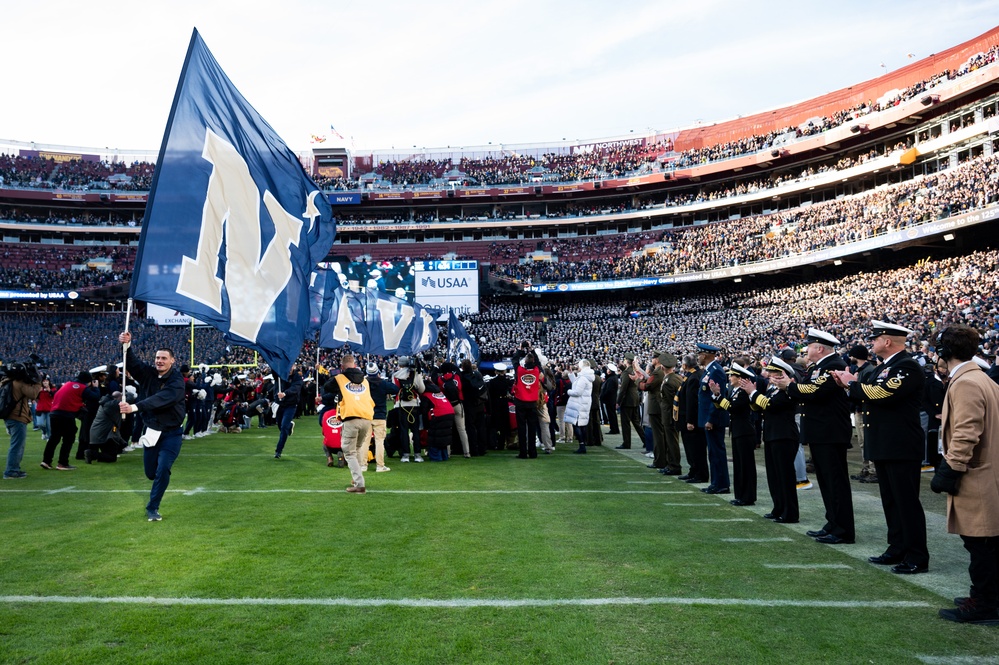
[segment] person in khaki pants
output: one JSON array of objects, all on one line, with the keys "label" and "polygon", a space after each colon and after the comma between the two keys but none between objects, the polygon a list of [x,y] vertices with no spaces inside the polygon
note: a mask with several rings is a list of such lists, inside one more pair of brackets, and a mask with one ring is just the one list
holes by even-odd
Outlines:
[{"label": "person in khaki pants", "polygon": [[374,401],[372,397],[369,383],[363,372],[357,366],[353,354],[346,354],[341,361],[341,372],[334,376],[324,387],[323,402],[328,406],[337,406],[339,417],[343,422],[341,447],[353,480],[353,484],[345,489],[349,493],[365,494],[366,490],[363,472],[367,465],[367,454],[372,431],[372,422],[374,414]]}]

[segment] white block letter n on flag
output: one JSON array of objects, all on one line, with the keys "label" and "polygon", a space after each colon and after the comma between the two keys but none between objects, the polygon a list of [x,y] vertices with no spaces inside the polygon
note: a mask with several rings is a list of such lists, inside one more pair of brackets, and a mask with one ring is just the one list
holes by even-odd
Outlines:
[{"label": "white block letter n on flag", "polygon": [[186,313],[222,331],[228,342],[258,350],[279,374],[286,377],[310,329],[309,281],[316,264],[326,258],[336,233],[329,201],[302,168],[297,157],[233,86],[195,30],[189,48],[169,118],[146,211],[131,288],[131,297]]}]

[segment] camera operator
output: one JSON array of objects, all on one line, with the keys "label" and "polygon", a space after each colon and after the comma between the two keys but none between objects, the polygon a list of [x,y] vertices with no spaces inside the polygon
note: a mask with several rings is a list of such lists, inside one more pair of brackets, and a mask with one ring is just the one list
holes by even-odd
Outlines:
[{"label": "camera operator", "polygon": [[399,369],[392,374],[393,383],[399,388],[396,398],[396,406],[400,409],[399,420],[402,436],[400,462],[409,463],[410,433],[412,436],[412,445],[415,462],[422,462],[420,434],[420,399],[419,395],[425,392],[425,383],[422,370],[423,366],[419,357],[402,356],[397,359]]},{"label": "camera operator", "polygon": [[3,475],[3,479],[22,479],[28,475],[19,467],[24,451],[27,433],[27,424],[30,420],[30,402],[38,397],[41,390],[41,385],[35,366],[22,363],[16,363],[7,369],[2,380],[3,384],[10,383],[14,402],[13,410],[5,417],[5,425],[10,438],[10,443],[5,470]]},{"label": "camera operator", "polygon": [[83,418],[85,411],[85,400],[94,396],[99,399],[99,389],[96,382],[88,371],[81,371],[78,375],[76,381],[71,381],[62,385],[53,398],[53,410],[51,414],[51,434],[43,453],[43,460],[40,464],[41,468],[51,471],[57,444],[59,446],[58,461],[55,468],[62,471],[70,471],[77,468],[69,464],[69,456],[78,431],[76,420]]}]

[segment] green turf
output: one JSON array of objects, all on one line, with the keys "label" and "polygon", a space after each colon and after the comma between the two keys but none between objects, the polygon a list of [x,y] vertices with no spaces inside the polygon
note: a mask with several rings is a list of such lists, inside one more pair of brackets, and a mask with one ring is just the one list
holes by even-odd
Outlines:
[{"label": "green turf", "polygon": [[[935,617],[946,599],[759,517],[757,513],[697,492],[691,486],[660,476],[604,446],[580,457],[560,448],[555,455],[520,461],[509,451],[439,464],[389,462],[392,472],[367,474],[368,495],[347,495],[348,471],[325,466],[314,419],[301,419],[281,461],[272,458],[276,429],[215,436],[185,443],[162,507],[163,522],[148,524],[143,513],[149,485],[142,472],[141,452],[128,453],[116,465],[82,465],[74,472],[41,471],[39,442],[30,442],[24,465],[31,476],[0,486],[0,663],[752,663],[757,662],[908,663],[920,656],[992,656],[999,651],[999,629],[950,624]],[[676,599],[646,604],[526,607],[437,607],[308,605],[158,605],[153,599],[208,599],[491,600]],[[767,606],[768,601],[891,601],[926,605],[900,608]],[[145,602],[64,604],[14,601],[11,596],[149,598]],[[848,564],[846,569],[773,569],[763,564]],[[740,599],[763,604],[714,605],[678,599]],[[721,538],[791,538],[791,542],[722,543]],[[747,519],[751,521],[691,523],[690,519]]]}]

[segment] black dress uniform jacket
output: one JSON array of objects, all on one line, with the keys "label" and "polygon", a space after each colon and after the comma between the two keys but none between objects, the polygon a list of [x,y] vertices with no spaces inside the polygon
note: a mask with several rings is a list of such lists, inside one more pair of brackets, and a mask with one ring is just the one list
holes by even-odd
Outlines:
[{"label": "black dress uniform jacket", "polygon": [[794,418],[796,407],[794,403],[786,393],[773,385],[769,385],[765,392],[753,392],[752,406],[763,412],[763,437],[765,441],[798,440],[799,434],[798,428]]},{"label": "black dress uniform jacket", "polygon": [[786,392],[792,400],[804,405],[801,421],[803,442],[812,445],[838,445],[851,448],[852,428],[850,417],[852,406],[844,390],[838,386],[830,372],[836,370],[846,370],[846,364],[840,356],[831,354],[809,368],[800,382],[790,384]]},{"label": "black dress uniform jacket", "polygon": [[925,378],[922,368],[909,353],[902,351],[891,358],[863,381],[852,382],[849,391],[850,398],[861,402],[864,415],[865,436],[864,440],[865,458],[871,460],[922,460],[924,453],[924,435],[920,421],[920,414]]}]

